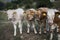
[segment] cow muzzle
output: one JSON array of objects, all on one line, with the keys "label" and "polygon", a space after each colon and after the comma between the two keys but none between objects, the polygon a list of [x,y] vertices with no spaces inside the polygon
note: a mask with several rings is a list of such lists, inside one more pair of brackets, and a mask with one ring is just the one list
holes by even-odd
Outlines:
[{"label": "cow muzzle", "polygon": [[7,19],[10,21],[12,21],[12,18]]}]

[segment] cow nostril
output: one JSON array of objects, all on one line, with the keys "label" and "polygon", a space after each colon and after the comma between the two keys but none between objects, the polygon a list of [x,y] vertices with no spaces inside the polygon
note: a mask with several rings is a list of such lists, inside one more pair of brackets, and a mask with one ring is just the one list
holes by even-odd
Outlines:
[{"label": "cow nostril", "polygon": [[10,17],[9,21],[13,20],[11,19]]}]

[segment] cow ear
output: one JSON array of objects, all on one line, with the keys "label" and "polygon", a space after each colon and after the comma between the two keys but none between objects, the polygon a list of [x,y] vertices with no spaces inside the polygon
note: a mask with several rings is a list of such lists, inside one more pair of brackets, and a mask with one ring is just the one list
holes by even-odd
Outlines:
[{"label": "cow ear", "polygon": [[42,12],[42,15],[45,16],[48,14],[46,12]]},{"label": "cow ear", "polygon": [[60,12],[55,12],[55,17],[56,15],[59,19],[60,17]]},{"label": "cow ear", "polygon": [[16,12],[13,12],[13,14],[16,14]]},{"label": "cow ear", "polygon": [[58,15],[56,16],[60,15],[60,12],[55,12],[55,15]]}]

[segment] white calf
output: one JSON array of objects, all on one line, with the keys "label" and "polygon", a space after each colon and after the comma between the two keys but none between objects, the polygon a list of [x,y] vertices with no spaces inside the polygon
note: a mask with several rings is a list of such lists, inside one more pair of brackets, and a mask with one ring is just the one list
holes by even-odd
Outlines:
[{"label": "white calf", "polygon": [[51,29],[49,30],[52,30],[50,37],[50,40],[52,40],[53,36],[53,31],[56,27],[58,25],[54,24],[53,25],[53,21],[55,16],[55,12],[58,12],[58,10],[54,9],[48,9],[47,14],[48,23],[51,25]]},{"label": "white calf", "polygon": [[48,9],[47,14],[48,23],[53,23],[54,18],[55,16],[55,12],[58,12],[58,10],[54,9]]},{"label": "white calf", "polygon": [[22,19],[24,10],[20,8],[13,10],[9,10],[7,11],[8,17],[8,21],[9,19],[12,23],[14,27],[14,36],[16,36],[16,32],[17,26],[16,27],[17,23],[20,25],[18,25],[20,32],[21,35],[22,33]]}]

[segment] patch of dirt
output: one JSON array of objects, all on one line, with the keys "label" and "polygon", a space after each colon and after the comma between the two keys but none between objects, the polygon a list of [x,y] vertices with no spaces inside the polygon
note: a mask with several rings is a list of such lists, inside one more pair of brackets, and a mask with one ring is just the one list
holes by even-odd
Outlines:
[{"label": "patch of dirt", "polygon": [[25,29],[25,32],[24,30],[22,35],[20,35],[19,30],[17,30],[17,34],[14,38],[13,33],[14,29],[13,31],[13,25],[10,23],[7,24],[4,24],[0,25],[0,40],[43,40],[43,37],[42,36],[38,34],[33,34],[35,33],[31,31],[28,35]]}]

